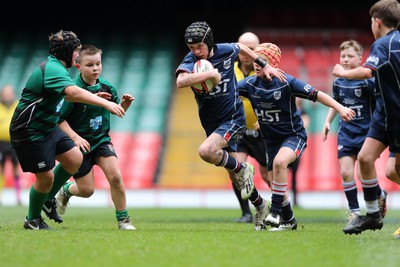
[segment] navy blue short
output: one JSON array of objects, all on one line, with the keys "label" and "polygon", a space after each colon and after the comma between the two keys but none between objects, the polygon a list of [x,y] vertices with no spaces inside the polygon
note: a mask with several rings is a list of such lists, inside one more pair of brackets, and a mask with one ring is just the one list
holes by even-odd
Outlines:
[{"label": "navy blue short", "polygon": [[54,168],[56,159],[56,155],[62,154],[72,149],[75,145],[73,141],[62,131],[57,127],[54,132],[45,138],[41,140],[32,142],[24,145],[15,147],[15,150],[22,169],[25,172],[37,173],[44,172],[50,170]]},{"label": "navy blue short", "polygon": [[74,179],[78,179],[84,176],[90,172],[92,170],[93,166],[97,164],[97,158],[102,157],[114,156],[117,157],[113,144],[110,142],[105,142],[96,147],[95,149],[84,155],[83,162],[77,173],[73,174]]},{"label": "navy blue short", "polygon": [[388,131],[389,141],[389,151],[392,152],[396,153],[400,153],[400,132],[398,131],[390,131],[389,133]]},{"label": "navy blue short", "polygon": [[369,131],[368,132],[367,137],[369,137],[379,141],[385,145],[385,146],[389,146],[389,137],[386,131],[383,129],[375,127],[370,127]]},{"label": "navy blue short", "polygon": [[213,133],[219,134],[221,136],[228,142],[229,147],[223,149],[229,152],[236,152],[237,150],[237,145],[239,141],[242,137],[245,131],[245,126],[244,124],[234,123],[225,123],[220,125],[219,124],[218,128],[212,131],[208,131],[206,130],[207,137]]},{"label": "navy blue short", "polygon": [[361,149],[361,147],[355,147],[345,146],[339,145],[338,148],[338,158],[341,158],[345,156],[353,156],[357,157],[358,154]]},{"label": "navy blue short", "polygon": [[[287,147],[291,149],[295,152],[297,159],[300,157],[306,148],[307,147],[306,140],[303,139],[295,136],[291,136],[286,139],[282,142],[274,146],[268,147],[267,150],[267,161],[268,171],[271,171],[273,168],[273,162],[281,147]],[[294,162],[293,162],[287,167],[291,167]]]},{"label": "navy blue short", "polygon": [[400,139],[396,139],[396,136],[400,136],[400,132],[398,135],[394,132],[389,133],[382,128],[380,127],[376,127],[372,128],[372,126],[369,130],[367,137],[370,137],[375,139],[381,142],[386,146],[389,147],[389,151],[395,153],[400,153]]}]

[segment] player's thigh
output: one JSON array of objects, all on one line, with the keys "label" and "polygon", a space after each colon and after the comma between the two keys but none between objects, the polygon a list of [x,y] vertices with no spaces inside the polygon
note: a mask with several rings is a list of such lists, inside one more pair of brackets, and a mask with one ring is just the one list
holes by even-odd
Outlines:
[{"label": "player's thigh", "polygon": [[100,144],[97,148],[94,155],[96,164],[101,168],[107,179],[110,183],[113,180],[119,180],[122,178],[121,173],[119,166],[119,161],[114,147],[111,142],[105,142],[107,143]]},{"label": "player's thigh", "polygon": [[97,158],[97,164],[102,170],[106,177],[109,176],[115,175],[116,173],[120,173],[119,162],[117,157],[113,156],[104,156]]},{"label": "player's thigh", "polygon": [[82,163],[83,157],[82,153],[76,146],[63,153],[62,154],[56,155],[56,160],[60,162],[64,168],[68,171],[76,169],[77,170],[72,172],[75,173]]},{"label": "player's thigh", "polygon": [[379,158],[379,157],[384,150],[385,150],[387,146],[385,144],[378,140],[373,138],[367,137],[364,142],[362,147],[359,153],[358,154],[358,159],[364,161],[374,161]]}]

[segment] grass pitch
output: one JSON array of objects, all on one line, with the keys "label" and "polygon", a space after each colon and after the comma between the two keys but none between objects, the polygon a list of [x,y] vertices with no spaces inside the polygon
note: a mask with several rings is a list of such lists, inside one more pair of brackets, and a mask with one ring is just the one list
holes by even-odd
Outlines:
[{"label": "grass pitch", "polygon": [[341,266],[362,267],[375,266],[399,266],[400,258],[400,239],[396,239],[392,234],[400,225],[400,210],[389,210],[385,219],[385,224],[381,231],[366,231],[359,235],[345,235],[342,231],[346,218],[344,210],[306,210],[298,208],[294,209],[298,225],[298,231],[278,232],[254,232],[252,224],[241,224],[233,222],[241,213],[235,209],[180,209],[132,208],[128,209],[137,231],[118,231],[113,208],[90,208],[70,207],[63,217],[64,222],[60,224],[45,220],[56,231],[29,231],[22,228],[23,219],[27,212],[27,207],[0,207],[0,266],[5,267],[34,266],[70,266],[74,267],[109,266],[155,267],[164,266],[178,267],[200,266],[215,267],[232,266],[308,266]]}]

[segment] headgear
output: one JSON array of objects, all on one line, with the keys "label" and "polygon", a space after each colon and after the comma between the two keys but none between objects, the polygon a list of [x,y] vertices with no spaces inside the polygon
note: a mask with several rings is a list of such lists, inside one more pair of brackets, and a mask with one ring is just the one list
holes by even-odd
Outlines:
[{"label": "headgear", "polygon": [[212,30],[206,22],[195,22],[193,23],[187,27],[184,37],[186,43],[189,44],[197,43],[201,42],[206,44],[210,53],[214,43]]},{"label": "headgear", "polygon": [[73,53],[81,44],[80,40],[77,38],[76,34],[71,31],[62,31],[62,30],[54,34],[49,37],[49,53],[57,58],[57,59],[65,61],[69,69],[72,65],[72,59]]},{"label": "headgear", "polygon": [[255,53],[263,58],[268,60],[269,63],[272,67],[277,68],[280,62],[281,56],[281,52],[280,48],[276,45],[272,43],[261,43],[261,44],[257,46],[254,50]]}]

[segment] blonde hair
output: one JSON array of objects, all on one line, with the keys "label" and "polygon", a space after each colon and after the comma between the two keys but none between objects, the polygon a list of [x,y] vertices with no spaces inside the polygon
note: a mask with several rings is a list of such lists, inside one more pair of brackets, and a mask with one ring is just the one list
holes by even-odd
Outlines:
[{"label": "blonde hair", "polygon": [[82,58],[89,55],[95,55],[99,53],[102,54],[102,50],[93,45],[89,44],[84,44],[80,50],[79,56],[77,57],[76,61],[77,63],[81,63]]},{"label": "blonde hair", "polygon": [[353,48],[357,53],[358,56],[362,56],[363,52],[363,48],[361,44],[358,41],[354,40],[350,39],[352,40],[348,40],[341,43],[339,47],[340,51],[342,51],[349,48]]}]

